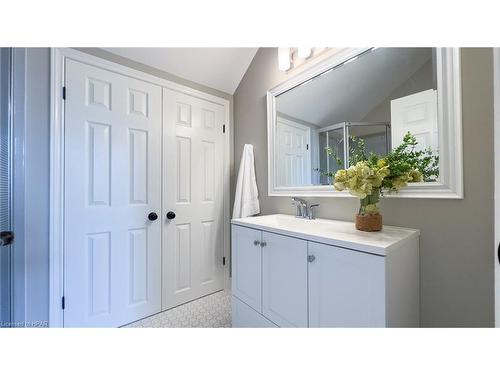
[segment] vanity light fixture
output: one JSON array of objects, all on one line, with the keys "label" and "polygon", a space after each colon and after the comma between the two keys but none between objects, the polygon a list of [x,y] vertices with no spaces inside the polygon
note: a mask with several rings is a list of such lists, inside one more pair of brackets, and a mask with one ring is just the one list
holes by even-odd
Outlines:
[{"label": "vanity light fixture", "polygon": [[291,49],[288,47],[279,47],[278,50],[278,64],[279,70],[287,72],[291,67]]},{"label": "vanity light fixture", "polygon": [[278,47],[278,66],[281,71],[287,72],[302,65],[315,59],[319,56],[324,54],[324,52],[330,49],[327,47]]},{"label": "vanity light fixture", "polygon": [[306,59],[311,56],[312,52],[312,48],[310,47],[298,47],[298,57],[304,59]]}]

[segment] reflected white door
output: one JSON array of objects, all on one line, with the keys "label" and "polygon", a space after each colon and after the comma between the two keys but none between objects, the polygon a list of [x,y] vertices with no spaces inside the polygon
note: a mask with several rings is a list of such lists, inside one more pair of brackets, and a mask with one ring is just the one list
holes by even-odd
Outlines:
[{"label": "reflected white door", "polygon": [[[163,236],[163,273],[162,308],[167,309],[222,289],[224,288],[223,267],[224,242],[223,237],[223,185],[224,139],[223,127],[224,119],[224,107],[220,105],[189,95],[163,88],[164,110],[163,208],[164,229]],[[175,218],[167,219],[167,212],[175,213]]]},{"label": "reflected white door", "polygon": [[416,149],[421,150],[431,147],[433,151],[438,151],[437,108],[437,91],[432,89],[396,99],[391,101],[391,142],[393,148],[402,143],[404,135],[409,132],[416,137],[418,144]]},{"label": "reflected white door", "polygon": [[161,216],[161,112],[162,92],[161,87],[68,59],[66,65],[65,138],[65,172],[64,291],[65,297],[64,326],[119,326],[158,312],[161,308],[161,219],[154,221],[147,218],[152,211]]},{"label": "reflected white door", "polygon": [[278,116],[277,121],[277,164],[277,176],[278,186],[297,186],[310,185],[312,172],[310,143],[311,135],[311,128]]}]

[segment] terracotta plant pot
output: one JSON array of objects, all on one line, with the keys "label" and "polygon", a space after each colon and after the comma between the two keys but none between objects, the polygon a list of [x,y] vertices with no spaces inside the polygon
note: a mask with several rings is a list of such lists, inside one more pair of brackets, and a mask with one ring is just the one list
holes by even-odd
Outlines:
[{"label": "terracotta plant pot", "polygon": [[378,214],[357,214],[356,216],[355,225],[357,230],[370,232],[375,231],[382,231],[382,215]]}]

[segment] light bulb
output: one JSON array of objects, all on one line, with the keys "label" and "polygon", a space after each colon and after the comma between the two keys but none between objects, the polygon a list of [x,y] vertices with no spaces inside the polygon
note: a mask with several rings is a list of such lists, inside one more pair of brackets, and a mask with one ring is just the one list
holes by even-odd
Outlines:
[{"label": "light bulb", "polygon": [[291,66],[290,55],[290,48],[286,47],[279,47],[278,50],[278,65],[280,70],[285,71],[289,70]]},{"label": "light bulb", "polygon": [[311,55],[312,49],[311,47],[298,47],[298,56],[301,58],[305,59],[309,57]]}]

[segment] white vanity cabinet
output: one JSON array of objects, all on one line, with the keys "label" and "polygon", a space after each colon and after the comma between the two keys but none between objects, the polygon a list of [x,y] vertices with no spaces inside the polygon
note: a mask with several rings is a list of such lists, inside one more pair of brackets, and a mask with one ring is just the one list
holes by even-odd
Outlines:
[{"label": "white vanity cabinet", "polygon": [[309,247],[309,327],[382,327],[386,325],[385,316],[385,257],[341,248],[333,246],[310,242]]},{"label": "white vanity cabinet", "polygon": [[381,232],[369,233],[355,231],[353,223],[321,219],[310,221],[286,215],[270,215],[232,220],[232,263],[233,327],[414,327],[419,325],[419,231],[386,226]]},{"label": "white vanity cabinet", "polygon": [[307,288],[308,280],[307,250],[307,241],[290,237],[267,232],[262,232],[263,243],[262,252],[262,314],[280,327],[307,327],[308,317],[308,292]]},{"label": "white vanity cabinet", "polygon": [[[307,297],[307,262],[303,262],[307,255],[307,241],[235,225],[232,230],[233,248],[239,251],[233,252],[232,285],[232,292],[239,300],[281,327],[306,327],[308,318]],[[239,316],[250,314],[236,300],[236,306],[233,300],[233,314]],[[249,320],[246,316],[245,323]]]},{"label": "white vanity cabinet", "polygon": [[262,312],[262,249],[260,245],[262,238],[262,233],[261,231],[239,226],[233,226],[232,231],[232,248],[239,250],[232,253],[232,293],[243,302],[260,313]]}]

